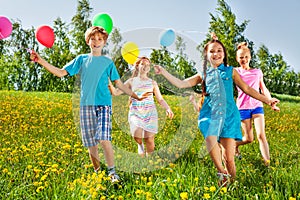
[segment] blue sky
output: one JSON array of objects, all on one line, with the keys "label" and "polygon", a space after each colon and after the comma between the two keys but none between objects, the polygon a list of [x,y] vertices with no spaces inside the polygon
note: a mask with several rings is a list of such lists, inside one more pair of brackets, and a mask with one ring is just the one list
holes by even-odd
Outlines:
[{"label": "blue sky", "polygon": [[[147,0],[90,0],[90,4],[93,9],[92,17],[98,13],[106,13],[110,15],[113,20],[115,27],[119,28],[121,32],[124,32],[139,28],[151,27],[164,28],[171,28],[187,35],[199,44],[204,38],[209,26],[210,17],[209,13],[216,15],[217,0]],[[300,35],[300,0],[239,0],[237,1],[227,0],[227,2],[236,16],[238,25],[245,20],[250,20],[244,35],[255,43],[255,50],[263,44],[268,47],[271,54],[280,53],[283,55],[284,59],[296,72],[300,72],[300,63],[295,59],[299,59]],[[77,4],[77,0],[53,0],[49,1],[39,0],[5,0],[1,1],[0,14],[14,20],[20,20],[24,28],[37,27],[44,24],[52,26],[54,21],[57,17],[61,17],[63,21],[69,23],[76,12]]]}]

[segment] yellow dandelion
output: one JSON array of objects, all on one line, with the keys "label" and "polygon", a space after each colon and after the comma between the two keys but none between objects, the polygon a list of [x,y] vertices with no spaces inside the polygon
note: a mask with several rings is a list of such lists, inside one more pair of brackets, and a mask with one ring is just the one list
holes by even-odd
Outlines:
[{"label": "yellow dandelion", "polygon": [[216,187],[215,186],[211,186],[209,190],[212,192],[215,192],[216,191]]},{"label": "yellow dandelion", "polygon": [[221,190],[222,193],[226,193],[227,192],[227,188],[226,187],[222,187]]},{"label": "yellow dandelion", "polygon": [[188,193],[187,192],[184,192],[180,193],[180,195],[181,199],[186,200],[184,199],[188,199]]},{"label": "yellow dandelion", "polygon": [[147,186],[152,186],[153,184],[151,181],[147,183]]},{"label": "yellow dandelion", "polygon": [[210,199],[211,198],[210,195],[211,194],[205,193],[204,192],[203,198],[206,199]]},{"label": "yellow dandelion", "polygon": [[289,200],[295,200],[297,199],[293,197],[289,197]]},{"label": "yellow dandelion", "polygon": [[123,200],[124,199],[123,196],[118,196],[118,200]]}]

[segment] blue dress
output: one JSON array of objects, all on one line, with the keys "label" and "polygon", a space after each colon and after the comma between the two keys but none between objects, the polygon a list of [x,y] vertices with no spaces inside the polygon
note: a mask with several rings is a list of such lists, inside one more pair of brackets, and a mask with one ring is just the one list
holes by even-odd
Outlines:
[{"label": "blue dress", "polygon": [[225,66],[222,64],[217,68],[208,67],[206,74],[206,88],[209,95],[205,97],[203,105],[198,118],[198,126],[205,139],[208,136],[217,136],[219,140],[219,138],[232,138],[236,140],[242,140],[241,124],[240,119],[240,115],[238,109],[234,100],[233,91],[233,78],[232,80],[233,66]]}]

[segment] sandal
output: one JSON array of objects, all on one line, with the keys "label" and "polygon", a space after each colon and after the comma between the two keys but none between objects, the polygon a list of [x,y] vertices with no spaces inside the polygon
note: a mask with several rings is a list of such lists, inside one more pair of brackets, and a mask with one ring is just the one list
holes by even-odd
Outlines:
[{"label": "sandal", "polygon": [[228,174],[228,172],[223,173],[219,172],[218,171],[217,175],[219,179],[218,184],[219,187],[227,187],[225,186],[229,185],[231,176],[232,175]]}]

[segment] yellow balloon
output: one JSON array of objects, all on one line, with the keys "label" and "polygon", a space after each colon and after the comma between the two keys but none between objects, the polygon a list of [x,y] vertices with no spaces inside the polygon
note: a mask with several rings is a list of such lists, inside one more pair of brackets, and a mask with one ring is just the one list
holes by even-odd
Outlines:
[{"label": "yellow balloon", "polygon": [[135,43],[131,42],[126,42],[128,43],[125,43],[121,49],[121,54],[125,61],[130,64],[134,64],[136,61],[139,55],[139,51],[138,47]]}]

